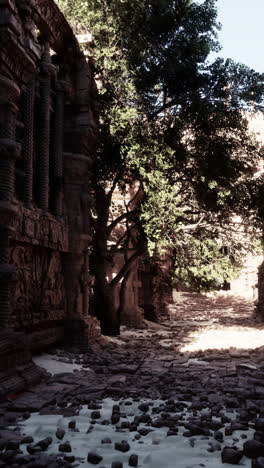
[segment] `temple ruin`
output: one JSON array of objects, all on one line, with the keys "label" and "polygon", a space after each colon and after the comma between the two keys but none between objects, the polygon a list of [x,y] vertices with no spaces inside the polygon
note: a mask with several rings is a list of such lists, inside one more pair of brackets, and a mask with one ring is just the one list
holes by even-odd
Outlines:
[{"label": "temple ruin", "polygon": [[[0,156],[0,305],[0,393],[4,393],[6,389],[16,391],[39,376],[31,362],[31,351],[62,341],[66,333],[68,341],[85,347],[89,335],[99,334],[97,320],[88,315],[91,280],[89,273],[89,260],[91,240],[89,214],[91,201],[90,188],[90,178],[97,142],[97,120],[96,99],[97,93],[92,67],[86,60],[70,27],[53,0],[2,0],[0,6]],[[16,367],[21,370],[13,377],[12,370]]]},{"label": "temple ruin", "polygon": [[[89,218],[93,201],[91,179],[98,142],[98,123],[97,90],[93,74],[93,62],[85,56],[71,28],[53,0],[1,0],[0,5],[0,189],[0,394],[19,391],[39,379],[39,369],[31,362],[32,353],[62,342],[77,345],[79,349],[86,350],[88,343],[100,337],[100,327],[94,311],[92,316],[90,309],[93,279],[90,273],[90,256],[92,248],[91,222]],[[165,316],[166,307],[172,296],[172,290],[168,280],[166,258],[152,264],[146,255],[137,260],[131,270],[125,292],[126,308],[120,323],[139,327],[143,318],[156,321]],[[123,265],[123,258],[116,256],[113,265],[109,265],[109,277]],[[113,198],[112,213],[124,203],[121,193],[116,191]],[[263,309],[263,264],[260,273],[259,309]],[[114,236],[122,235],[122,226],[118,225]],[[118,308],[119,298],[116,294],[115,301]]]}]

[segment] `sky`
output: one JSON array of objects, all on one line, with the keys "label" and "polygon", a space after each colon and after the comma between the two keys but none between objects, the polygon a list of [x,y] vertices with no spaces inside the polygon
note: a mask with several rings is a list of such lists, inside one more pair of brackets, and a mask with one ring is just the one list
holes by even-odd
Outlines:
[{"label": "sky", "polygon": [[223,48],[217,55],[227,58],[228,57],[245,64],[259,72],[264,73],[264,29],[263,25],[264,21],[264,0],[217,0],[218,14],[218,20],[222,25],[222,29],[219,33],[219,41]]}]

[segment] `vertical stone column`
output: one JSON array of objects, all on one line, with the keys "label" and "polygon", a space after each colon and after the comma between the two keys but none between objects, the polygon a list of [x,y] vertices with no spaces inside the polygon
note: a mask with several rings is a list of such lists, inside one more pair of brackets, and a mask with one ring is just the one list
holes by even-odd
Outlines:
[{"label": "vertical stone column", "polygon": [[34,110],[35,88],[35,80],[33,79],[28,85],[27,89],[23,97],[23,112],[24,128],[23,151],[23,158],[25,173],[24,198],[25,206],[30,207],[32,201],[33,187],[33,149],[34,139],[33,141],[34,133]]},{"label": "vertical stone column", "polygon": [[53,132],[54,130],[53,153],[53,182],[54,186],[53,195],[52,205],[53,211],[55,215],[61,217],[63,213],[63,146],[64,124],[64,102],[65,96],[66,82],[59,80],[56,84],[55,110],[54,121],[54,125]]},{"label": "vertical stone column", "polygon": [[19,90],[13,82],[6,78],[0,76],[0,170],[0,201],[12,201],[14,195],[15,185],[15,161],[19,155],[20,147],[15,141],[16,123],[16,118],[18,110],[15,102],[19,95]]},{"label": "vertical stone column", "polygon": [[90,274],[90,256],[92,248],[90,246],[83,251],[84,257],[84,262],[81,268],[80,279],[81,288],[82,296],[82,316],[86,318],[89,314],[89,304],[92,282],[92,277]]},{"label": "vertical stone column", "polygon": [[20,94],[18,87],[10,80],[0,75],[0,223],[1,221],[0,230],[0,331],[3,331],[9,327],[10,317],[10,312],[9,289],[10,285],[15,279],[15,267],[9,264],[9,238],[13,221],[16,214],[16,211],[12,202],[13,201],[15,186],[15,162],[20,153],[20,146],[15,142],[17,108],[15,104]]},{"label": "vertical stone column", "polygon": [[50,143],[50,102],[51,80],[51,76],[54,70],[54,66],[51,64],[50,53],[50,47],[47,41],[44,46],[44,51],[41,64],[40,87],[40,98],[39,121],[40,125],[38,138],[39,144],[39,155],[37,164],[38,178],[38,204],[41,209],[47,211],[49,206],[49,165]]}]

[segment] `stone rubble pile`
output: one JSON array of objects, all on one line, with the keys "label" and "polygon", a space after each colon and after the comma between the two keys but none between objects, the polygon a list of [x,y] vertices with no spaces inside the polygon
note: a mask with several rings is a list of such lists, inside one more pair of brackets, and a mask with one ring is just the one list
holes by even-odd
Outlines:
[{"label": "stone rubble pile", "polygon": [[[37,468],[66,466],[92,466],[118,468],[130,466],[143,466],[156,468],[155,462],[142,456],[142,446],[151,442],[153,446],[172,443],[188,442],[189,449],[194,451],[203,445],[204,461],[192,465],[179,461],[173,466],[169,462],[157,468],[174,466],[188,468],[202,466],[209,468],[238,465],[255,468],[264,468],[264,346],[254,349],[238,349],[232,348],[221,350],[214,349],[186,353],[180,352],[180,344],[184,338],[190,341],[194,329],[210,327],[212,320],[224,320],[226,325],[230,316],[230,323],[260,329],[261,325],[256,323],[249,306],[245,315],[243,304],[232,306],[228,303],[213,303],[211,317],[209,307],[210,299],[187,296],[188,300],[180,305],[169,323],[139,331],[125,329],[117,340],[99,342],[85,354],[79,354],[74,349],[54,350],[53,357],[62,362],[81,365],[81,371],[46,376],[42,383],[19,396],[10,396],[0,404],[0,466]],[[33,438],[24,432],[35,413],[40,418],[63,418],[64,428],[57,425],[41,439],[39,434],[34,434]],[[87,435],[85,458],[74,445],[79,432]],[[101,438],[95,451],[89,441],[98,430]],[[84,412],[86,416],[85,431],[78,422]],[[111,410],[106,418],[104,409],[107,401],[111,401]],[[105,454],[106,448],[114,455],[114,459]],[[163,431],[161,440],[155,438],[159,431]],[[217,457],[218,465],[210,457]],[[116,433],[120,438],[114,440]]]}]

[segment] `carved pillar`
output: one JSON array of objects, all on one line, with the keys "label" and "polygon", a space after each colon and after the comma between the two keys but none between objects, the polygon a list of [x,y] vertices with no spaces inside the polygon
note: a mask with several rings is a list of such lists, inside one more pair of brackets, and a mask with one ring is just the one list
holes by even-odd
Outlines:
[{"label": "carved pillar", "polygon": [[53,211],[56,216],[62,216],[63,212],[63,145],[64,123],[64,100],[65,96],[66,82],[62,81],[58,81],[56,85],[55,110],[54,121],[54,125],[53,132],[54,130],[53,151],[53,182],[54,186],[52,203]]},{"label": "carved pillar", "polygon": [[19,97],[19,90],[13,82],[6,78],[0,76],[0,159],[0,201],[11,201],[13,198],[15,187],[15,160],[19,156],[20,146],[15,142],[16,122],[17,108],[14,102]]},{"label": "carved pillar", "polygon": [[89,296],[88,284],[89,280],[88,276],[89,270],[89,252],[87,249],[91,243],[91,235],[87,230],[85,233],[86,223],[86,218],[89,218],[89,212],[84,212],[82,199],[87,187],[85,183],[91,164],[91,160],[83,155],[64,153],[64,160],[65,170],[64,175],[65,195],[65,199],[69,228],[69,247],[70,253],[65,256],[64,263],[64,268],[66,289],[68,314],[82,317],[88,313],[88,306]]},{"label": "carved pillar", "polygon": [[48,210],[49,204],[49,164],[50,142],[50,100],[51,80],[51,76],[54,70],[54,66],[51,64],[49,43],[47,41],[44,46],[44,51],[41,64],[40,87],[40,100],[39,119],[40,125],[38,138],[39,144],[39,155],[37,163],[38,167],[37,169],[38,173],[38,203],[40,208],[44,210]]},{"label": "carved pillar", "polygon": [[15,188],[15,162],[20,153],[20,147],[15,141],[17,108],[15,103],[18,98],[20,93],[18,87],[11,81],[5,77],[0,76],[0,220],[1,224],[0,229],[0,331],[9,327],[10,313],[9,290],[10,284],[15,280],[15,268],[8,264],[9,260],[9,238],[12,223],[16,215],[16,210],[12,202]]},{"label": "carved pillar", "polygon": [[84,255],[84,262],[81,268],[80,280],[82,296],[82,313],[83,317],[87,317],[89,314],[89,306],[91,290],[91,287],[93,283],[93,279],[91,275],[90,274],[90,255],[92,249],[90,245],[89,247],[85,249],[83,253]]},{"label": "carved pillar", "polygon": [[32,201],[33,181],[33,148],[34,126],[34,109],[35,87],[35,80],[33,79],[28,85],[27,89],[23,98],[23,112],[24,128],[23,151],[23,158],[25,174],[24,195],[24,201],[27,207],[30,207]]}]

